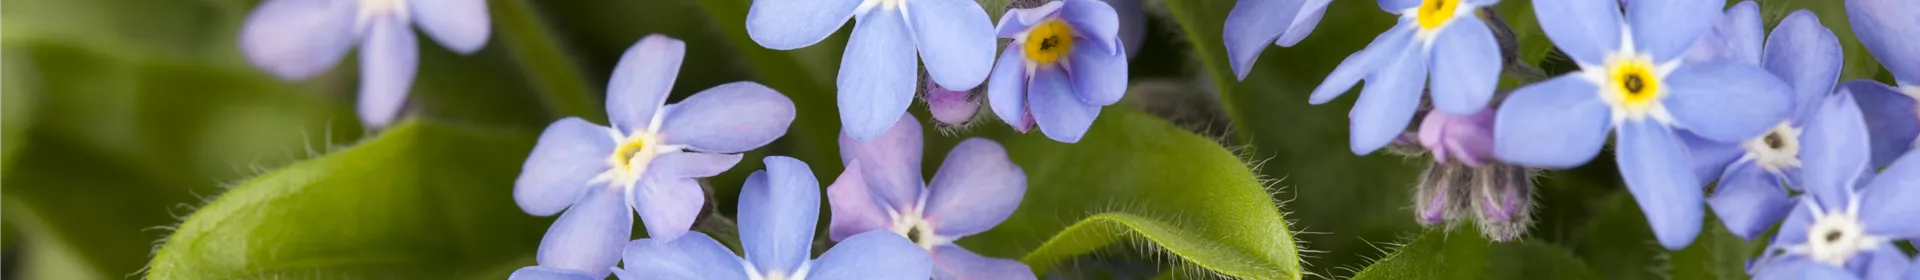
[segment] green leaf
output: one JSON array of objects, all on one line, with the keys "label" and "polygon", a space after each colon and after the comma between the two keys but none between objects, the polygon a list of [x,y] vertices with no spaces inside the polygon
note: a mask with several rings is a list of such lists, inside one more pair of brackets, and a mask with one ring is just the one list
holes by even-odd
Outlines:
[{"label": "green leaf", "polygon": [[1670,251],[1659,245],[1635,200],[1628,194],[1621,192],[1611,196],[1605,210],[1595,217],[1574,245],[1582,258],[1608,274],[1608,279],[1748,279],[1746,261],[1759,255],[1764,246],[1764,242],[1743,240],[1729,232],[1719,220],[1712,215],[1702,221],[1701,233],[1689,246],[1678,251]]},{"label": "green leaf", "polygon": [[[1026,170],[1029,186],[1020,207],[1010,218],[991,231],[959,240],[960,244],[983,255],[1007,258],[1018,257],[1041,274],[1072,257],[1116,245],[1134,244],[1176,259],[1183,265],[1234,278],[1251,279],[1300,279],[1303,275],[1297,247],[1281,213],[1261,183],[1242,160],[1212,140],[1188,132],[1158,118],[1122,106],[1108,106],[1081,142],[1073,144],[1055,142],[1038,133],[1014,134],[1001,125],[994,131],[1006,146],[1014,162]],[[942,149],[929,149],[929,155],[945,154]]]},{"label": "green leaf", "polygon": [[385,278],[398,279],[501,278],[519,266],[530,265],[546,223],[520,211],[510,197],[512,183],[535,138],[530,132],[490,130],[434,123],[411,122],[402,124],[357,146],[261,175],[229,191],[189,217],[158,251],[151,264],[149,278],[164,279],[297,278]]},{"label": "green leaf", "polygon": [[1352,279],[1359,280],[1392,279],[1603,279],[1600,275],[1563,248],[1548,244],[1531,241],[1511,243],[1491,243],[1470,227],[1457,230],[1430,229],[1377,263],[1367,267]]}]

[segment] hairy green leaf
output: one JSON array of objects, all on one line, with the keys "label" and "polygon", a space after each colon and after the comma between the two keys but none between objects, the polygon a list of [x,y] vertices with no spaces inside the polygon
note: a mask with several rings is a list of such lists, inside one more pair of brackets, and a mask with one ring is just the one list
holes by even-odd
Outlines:
[{"label": "hairy green leaf", "polygon": [[1491,243],[1470,227],[1453,230],[1431,229],[1424,232],[1419,237],[1404,245],[1383,259],[1359,272],[1353,279],[1363,280],[1384,279],[1604,279],[1562,247],[1533,241],[1505,243]]}]

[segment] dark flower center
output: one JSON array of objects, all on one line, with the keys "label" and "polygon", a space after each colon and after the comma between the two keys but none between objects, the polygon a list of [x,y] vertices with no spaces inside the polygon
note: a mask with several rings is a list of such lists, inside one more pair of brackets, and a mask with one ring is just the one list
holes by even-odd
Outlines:
[{"label": "dark flower center", "polygon": [[1764,143],[1770,148],[1776,150],[1782,149],[1785,145],[1784,140],[1780,134],[1776,132],[1771,132],[1763,138]]},{"label": "dark flower center", "polygon": [[1646,87],[1644,79],[1641,75],[1635,74],[1630,74],[1623,78],[1622,84],[1623,88],[1627,90],[1627,94],[1634,96],[1638,96],[1644,94]]}]

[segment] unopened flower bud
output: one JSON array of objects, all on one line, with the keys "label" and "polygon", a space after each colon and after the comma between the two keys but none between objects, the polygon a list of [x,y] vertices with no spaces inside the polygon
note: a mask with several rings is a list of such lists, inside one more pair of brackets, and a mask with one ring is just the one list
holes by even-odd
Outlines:
[{"label": "unopened flower bud", "polygon": [[1532,194],[1533,188],[1529,172],[1526,168],[1498,163],[1491,163],[1475,169],[1472,190],[1471,208],[1475,213],[1476,223],[1482,233],[1491,240],[1504,242],[1517,239],[1531,226]]},{"label": "unopened flower bud", "polygon": [[950,90],[929,81],[926,85],[926,93],[924,97],[926,101],[933,120],[942,125],[951,126],[963,126],[969,124],[975,117],[981,105],[979,100],[969,91]]}]

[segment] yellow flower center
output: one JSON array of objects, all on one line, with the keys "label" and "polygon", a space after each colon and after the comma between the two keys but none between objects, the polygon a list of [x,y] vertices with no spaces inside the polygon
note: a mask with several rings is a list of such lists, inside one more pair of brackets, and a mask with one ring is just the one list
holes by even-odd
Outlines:
[{"label": "yellow flower center", "polygon": [[1429,30],[1438,28],[1446,23],[1453,18],[1460,4],[1461,0],[1426,0],[1417,10],[1416,19],[1423,29]]},{"label": "yellow flower center", "polygon": [[1624,109],[1631,115],[1641,115],[1653,108],[1664,93],[1661,88],[1660,81],[1655,74],[1655,66],[1649,59],[1624,59],[1615,61],[1608,69],[1608,81],[1607,85],[1613,87],[1607,100],[1612,101],[1617,108]]},{"label": "yellow flower center", "polygon": [[609,161],[615,164],[615,168],[619,170],[625,170],[629,169],[633,166],[633,162],[634,157],[643,151],[646,146],[646,139],[636,137],[630,141],[622,144],[616,148]]},{"label": "yellow flower center", "polygon": [[1024,51],[1029,60],[1039,63],[1052,63],[1068,53],[1073,47],[1072,27],[1060,19],[1048,19],[1043,22],[1032,27],[1029,32],[1024,44]]}]

